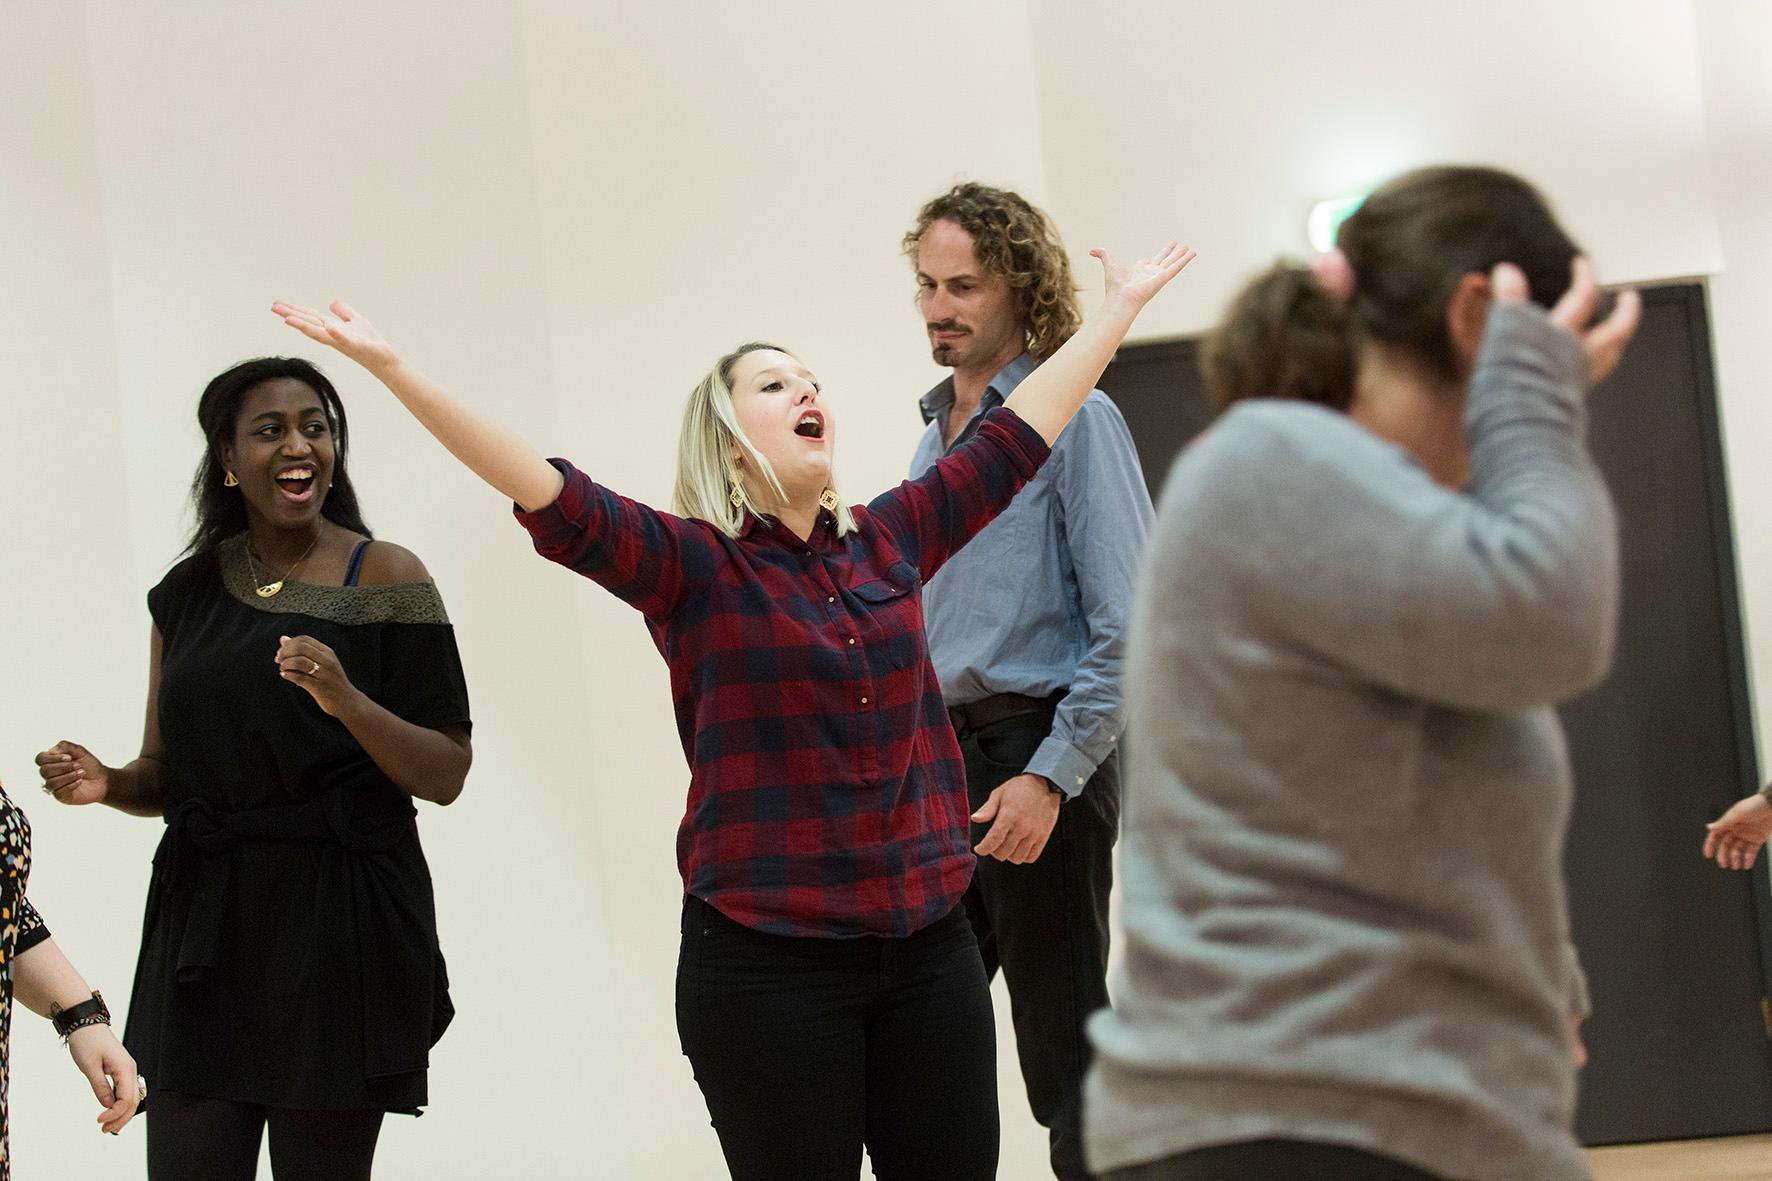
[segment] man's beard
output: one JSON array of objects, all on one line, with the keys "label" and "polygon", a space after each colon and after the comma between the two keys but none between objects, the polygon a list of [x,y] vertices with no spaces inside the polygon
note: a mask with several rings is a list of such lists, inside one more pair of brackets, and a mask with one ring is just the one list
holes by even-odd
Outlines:
[{"label": "man's beard", "polygon": [[[937,365],[952,366],[964,356],[963,341],[932,341],[932,358]],[[939,326],[944,330],[951,331],[958,326],[945,323]]]}]

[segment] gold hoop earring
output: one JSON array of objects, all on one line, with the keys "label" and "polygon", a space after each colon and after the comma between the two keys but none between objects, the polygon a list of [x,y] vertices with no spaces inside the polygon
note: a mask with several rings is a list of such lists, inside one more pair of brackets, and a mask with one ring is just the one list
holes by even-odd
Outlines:
[{"label": "gold hoop earring", "polygon": [[824,510],[834,513],[839,509],[841,503],[838,495],[833,489],[827,488],[822,492],[818,503]]},{"label": "gold hoop earring", "polygon": [[240,484],[232,471],[225,471],[223,483],[224,487],[236,487]]}]

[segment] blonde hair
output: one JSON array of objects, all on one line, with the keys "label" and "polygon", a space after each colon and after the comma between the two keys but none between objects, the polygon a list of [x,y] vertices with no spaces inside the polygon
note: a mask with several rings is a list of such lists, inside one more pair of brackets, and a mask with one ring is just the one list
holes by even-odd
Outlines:
[{"label": "blonde hair", "polygon": [[[681,516],[707,521],[729,537],[737,537],[743,530],[746,513],[763,516],[767,508],[758,504],[740,476],[732,457],[735,450],[744,456],[779,502],[786,502],[786,493],[768,460],[750,442],[739,426],[731,392],[732,369],[740,358],[754,351],[773,350],[792,356],[790,351],[768,342],[749,341],[720,358],[690,394],[682,422],[672,510]],[[840,501],[835,513],[839,538],[857,529],[849,507]],[[735,505],[730,498],[735,480],[742,495],[741,503]],[[835,491],[834,476],[829,486]]]}]

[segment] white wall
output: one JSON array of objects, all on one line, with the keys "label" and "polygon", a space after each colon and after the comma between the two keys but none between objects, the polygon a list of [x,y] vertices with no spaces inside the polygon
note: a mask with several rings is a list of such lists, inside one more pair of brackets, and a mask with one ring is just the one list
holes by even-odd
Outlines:
[{"label": "white wall", "polygon": [[[686,777],[658,656],[630,611],[534,558],[500,502],[454,466],[374,385],[281,327],[264,309],[272,298],[349,298],[431,373],[627,493],[665,501],[682,398],[711,358],[742,337],[776,337],[805,355],[838,399],[845,489],[857,499],[900,477],[918,429],[913,398],[940,376],[926,358],[897,241],[919,202],[962,175],[1018,187],[1054,211],[1091,285],[1088,245],[1135,251],[1180,233],[1203,257],[1140,327],[1148,336],[1201,329],[1246,275],[1279,252],[1299,252],[1308,206],[1428,159],[1488,159],[1539,179],[1612,280],[1714,273],[1717,342],[1756,669],[1772,658],[1772,625],[1759,626],[1772,560],[1753,532],[1772,496],[1756,462],[1769,364],[1759,343],[1772,301],[1765,200],[1772,99],[1751,47],[1767,44],[1764,7],[1751,0],[1669,0],[1443,5],[1126,2],[1078,7],[1053,0],[917,0],[884,8],[769,0],[742,6],[480,1],[441,10],[414,0],[46,5],[0,0],[0,377],[12,430],[0,431],[0,618],[8,621],[0,686],[0,772],[37,826],[33,895],[77,963],[119,1003],[127,994],[154,825],[52,806],[33,790],[32,752],[66,736],[122,761],[139,735],[147,623],[141,597],[181,544],[184,484],[200,450],[191,411],[204,380],[240,357],[276,351],[316,355],[339,382],[353,416],[355,473],[375,528],[419,552],[442,584],[457,623],[476,703],[476,771],[460,804],[421,816],[461,1018],[434,1053],[432,1113],[387,1125],[379,1177],[693,1178],[720,1176],[717,1148],[674,1031],[675,831]],[[25,1178],[139,1175],[141,1126],[115,1141],[93,1135],[84,1090],[39,1022],[21,1015],[14,1047],[13,1145]],[[1004,1177],[1040,1176],[1044,1144],[1027,1115],[1003,1022]]]},{"label": "white wall", "polygon": [[[1765,447],[1772,434],[1772,354],[1766,347],[1768,326],[1772,326],[1772,72],[1767,71],[1763,48],[1772,43],[1772,7],[1758,0],[1701,0],[1694,4],[1703,71],[1712,176],[1725,264],[1709,283],[1714,343],[1742,593],[1748,630],[1750,668],[1759,687],[1772,685],[1772,539],[1764,526],[1772,516],[1772,467],[1766,463]],[[1758,733],[1772,735],[1772,694],[1761,693],[1758,702]]]},{"label": "white wall", "polygon": [[[37,859],[30,886],[60,944],[118,1001],[128,993],[153,833],[115,813],[93,816],[75,832],[37,790],[32,754],[60,738],[85,734],[100,749],[129,750],[140,739],[141,699],[110,690],[144,683],[149,627],[141,603],[130,483],[122,464],[130,445],[118,375],[108,247],[99,195],[89,52],[77,7],[6,3],[0,11],[0,221],[0,388],[7,428],[0,430],[0,697],[0,778],[34,822]],[[13,1124],[30,1130],[13,1141],[20,1176],[53,1176],[64,1156],[81,1167],[62,1176],[130,1175],[139,1160],[139,1145],[96,1135],[91,1095],[44,1023],[21,1007],[13,1023],[10,1112]]]},{"label": "white wall", "polygon": [[1305,254],[1305,216],[1317,200],[1363,192],[1400,170],[1426,163],[1481,162],[1512,168],[1540,184],[1609,282],[1704,274],[1716,270],[1720,255],[1706,167],[1703,113],[1690,10],[1667,0],[1590,0],[1552,4],[1515,0],[1469,5],[1356,0],[1310,5],[1271,0],[1220,3],[1125,0],[1105,6],[1029,0],[1035,16],[1037,67],[1052,206],[1073,246],[1157,240],[1180,232],[1202,252],[1185,277],[1185,295],[1155,303],[1139,327],[1153,334],[1199,331],[1211,324],[1238,285],[1280,254]]}]

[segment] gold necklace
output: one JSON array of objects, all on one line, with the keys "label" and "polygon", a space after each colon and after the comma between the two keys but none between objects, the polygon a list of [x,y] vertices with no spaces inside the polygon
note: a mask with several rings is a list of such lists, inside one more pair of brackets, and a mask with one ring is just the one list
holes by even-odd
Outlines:
[{"label": "gold necklace", "polygon": [[273,582],[263,584],[259,582],[253,557],[251,544],[248,538],[245,548],[249,567],[249,575],[255,588],[255,592],[258,597],[267,599],[275,596],[283,589],[285,582],[293,576],[318,543],[319,533],[304,553],[288,570],[282,577]]}]

